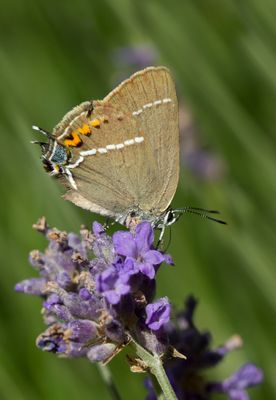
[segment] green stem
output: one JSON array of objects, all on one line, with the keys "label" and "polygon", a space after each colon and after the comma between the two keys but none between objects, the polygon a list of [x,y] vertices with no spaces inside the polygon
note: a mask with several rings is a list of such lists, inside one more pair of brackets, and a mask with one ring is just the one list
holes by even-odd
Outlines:
[{"label": "green stem", "polygon": [[156,354],[153,355],[133,340],[132,344],[134,347],[136,353],[145,363],[148,367],[151,374],[155,377],[158,382],[163,394],[158,395],[158,399],[171,400],[178,400],[172,388],[165,371],[163,367],[162,361],[161,361],[159,356]]},{"label": "green stem", "polygon": [[163,392],[162,392],[159,384],[156,378],[153,374],[149,373],[149,378],[151,379],[154,389],[157,400],[165,400]]},{"label": "green stem", "polygon": [[112,378],[109,367],[100,363],[97,364],[100,373],[108,389],[112,400],[122,400],[121,396],[120,395]]}]

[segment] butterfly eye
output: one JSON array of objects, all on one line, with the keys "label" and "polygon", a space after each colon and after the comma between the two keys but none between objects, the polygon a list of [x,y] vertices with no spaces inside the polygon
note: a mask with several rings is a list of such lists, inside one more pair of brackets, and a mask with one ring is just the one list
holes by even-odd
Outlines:
[{"label": "butterfly eye", "polygon": [[170,224],[174,221],[175,217],[175,215],[173,211],[170,211],[168,215],[168,219],[167,220],[168,224]]},{"label": "butterfly eye", "polygon": [[173,211],[175,210],[169,210],[167,216],[165,224],[168,226],[172,225],[172,224],[178,220],[179,216],[178,214]]}]

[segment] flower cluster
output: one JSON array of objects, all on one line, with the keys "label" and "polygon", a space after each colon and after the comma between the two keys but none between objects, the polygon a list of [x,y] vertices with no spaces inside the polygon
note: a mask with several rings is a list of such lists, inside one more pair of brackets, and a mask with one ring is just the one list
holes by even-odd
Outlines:
[{"label": "flower cluster", "polygon": [[[227,341],[224,345],[216,349],[210,350],[211,336],[209,332],[200,332],[196,327],[193,320],[195,310],[197,303],[195,299],[191,296],[186,300],[185,309],[176,316],[175,321],[166,325],[165,329],[169,337],[169,342],[173,346],[181,353],[186,355],[187,359],[174,358],[167,361],[164,365],[171,384],[179,400],[208,400],[212,398],[212,394],[217,393],[223,393],[227,395],[229,400],[250,400],[245,390],[251,386],[256,385],[262,382],[263,376],[262,371],[253,364],[248,363],[244,365],[229,378],[221,382],[208,382],[202,375],[203,370],[215,366],[222,361],[226,354],[242,345],[240,336],[234,336]],[[146,400],[157,400],[151,380],[148,379],[144,382],[148,390],[148,395]]]},{"label": "flower cluster", "polygon": [[157,353],[163,353],[167,346],[166,335],[161,334],[170,317],[170,305],[166,297],[154,302],[156,273],[162,262],[172,264],[172,259],[162,252],[154,249],[154,232],[149,222],[139,223],[134,232],[118,231],[110,238],[99,223],[94,222],[92,232],[83,228],[79,235],[63,232],[48,227],[43,217],[34,227],[46,237],[50,243],[44,253],[35,250],[30,253],[30,263],[39,273],[39,277],[25,280],[16,285],[16,291],[41,296],[43,300],[43,315],[47,328],[37,339],[37,345],[40,349],[68,357],[80,357],[87,356],[91,362],[107,362],[129,341],[130,337],[138,338],[148,350]]},{"label": "flower cluster", "polygon": [[[93,362],[107,362],[131,341],[147,351],[147,362],[139,357],[144,351],[134,358],[128,357],[132,372],[151,371],[152,359],[162,360],[171,385],[179,400],[210,400],[214,393],[225,393],[230,400],[249,400],[245,389],[262,381],[262,371],[252,364],[245,364],[229,378],[221,382],[207,381],[201,373],[204,369],[216,366],[228,352],[240,346],[242,340],[237,336],[233,337],[222,346],[214,350],[210,349],[211,335],[207,332],[201,332],[196,328],[193,318],[197,302],[192,296],[187,299],[184,311],[177,314],[174,323],[170,318],[171,307],[166,297],[155,300],[156,274],[162,262],[173,265],[171,257],[154,248],[154,233],[150,223],[142,222],[132,231],[118,231],[110,238],[99,223],[94,222],[92,232],[83,228],[79,235],[59,231],[48,227],[43,217],[34,227],[46,237],[49,243],[44,253],[35,250],[30,253],[30,263],[39,272],[39,277],[25,280],[16,285],[17,291],[40,296],[43,300],[42,312],[47,328],[37,339],[37,345],[40,349],[66,357],[86,357]],[[147,400],[157,400],[151,380],[147,379],[145,383],[148,390]]]}]

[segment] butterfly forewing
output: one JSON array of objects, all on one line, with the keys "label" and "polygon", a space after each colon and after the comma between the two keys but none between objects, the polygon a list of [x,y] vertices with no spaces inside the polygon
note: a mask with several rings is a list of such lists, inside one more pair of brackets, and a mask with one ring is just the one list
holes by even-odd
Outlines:
[{"label": "butterfly forewing", "polygon": [[[175,192],[178,180],[179,166],[179,141],[177,103],[174,84],[168,70],[162,67],[156,68],[151,67],[139,72],[120,85],[101,101],[85,102],[68,113],[54,130],[54,134],[58,142],[68,147],[73,155],[67,168],[73,178],[68,181],[71,187],[66,195],[67,199],[82,207],[101,214],[117,217],[136,207],[146,212],[155,210],[156,214],[163,212],[169,205]],[[74,184],[72,189],[72,179]]]}]

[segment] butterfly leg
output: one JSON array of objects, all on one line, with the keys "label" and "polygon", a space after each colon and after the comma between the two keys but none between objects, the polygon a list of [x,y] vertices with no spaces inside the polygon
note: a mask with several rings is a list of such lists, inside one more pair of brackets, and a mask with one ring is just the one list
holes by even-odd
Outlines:
[{"label": "butterfly leg", "polygon": [[68,168],[65,168],[64,170],[64,174],[73,189],[78,190],[76,183],[71,172]]},{"label": "butterfly leg", "polygon": [[165,223],[164,223],[161,228],[160,231],[160,232],[156,246],[157,250],[163,243],[163,239],[165,232],[166,227]]}]

